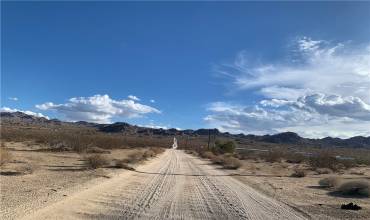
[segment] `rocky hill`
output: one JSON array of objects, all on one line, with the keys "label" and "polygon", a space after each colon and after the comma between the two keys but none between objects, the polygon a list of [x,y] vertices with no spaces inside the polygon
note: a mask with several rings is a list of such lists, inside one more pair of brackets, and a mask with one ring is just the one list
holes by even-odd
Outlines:
[{"label": "rocky hill", "polygon": [[320,139],[314,139],[304,138],[293,132],[287,132],[271,135],[261,135],[263,136],[248,134],[250,135],[240,134],[231,134],[227,132],[221,132],[217,129],[179,130],[173,128],[169,129],[155,128],[150,128],[133,125],[123,122],[118,122],[111,124],[99,124],[82,121],[76,122],[63,122],[57,119],[51,119],[51,120],[41,117],[32,116],[21,112],[1,112],[0,117],[2,126],[11,125],[23,125],[54,126],[74,126],[94,128],[101,132],[112,133],[119,133],[131,135],[146,135],[169,136],[209,136],[207,135],[236,139],[245,141],[270,143],[279,144],[284,144],[296,146],[307,146],[330,147],[370,148],[370,137],[357,136],[346,139],[328,137]]}]

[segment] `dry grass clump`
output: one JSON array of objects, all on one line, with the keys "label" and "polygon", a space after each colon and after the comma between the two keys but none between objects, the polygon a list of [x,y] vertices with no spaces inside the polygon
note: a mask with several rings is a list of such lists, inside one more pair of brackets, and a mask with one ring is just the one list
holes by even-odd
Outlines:
[{"label": "dry grass clump", "polygon": [[300,169],[295,169],[293,173],[292,172],[291,177],[301,178],[306,176],[306,172],[304,170]]},{"label": "dry grass clump", "polygon": [[228,169],[238,169],[242,164],[240,160],[232,156],[226,155],[218,155],[220,156],[216,156],[212,157],[211,161],[215,164],[217,164],[223,166],[223,168]]},{"label": "dry grass clump", "polygon": [[152,147],[144,151],[140,150],[135,150],[129,154],[127,158],[123,160],[126,163],[132,163],[130,164],[136,163],[149,158],[154,157],[159,154],[164,152],[165,150],[164,148],[156,147]]},{"label": "dry grass clump", "polygon": [[155,155],[154,156],[162,153],[166,150],[165,149],[161,147],[150,147],[150,150],[154,152]]},{"label": "dry grass clump", "polygon": [[333,176],[332,176],[330,177],[329,177],[322,179],[319,181],[319,185],[322,187],[328,187],[326,188],[336,187],[341,183],[341,179],[337,177]]},{"label": "dry grass clump", "polygon": [[351,181],[347,181],[343,182],[336,187],[336,192],[342,194],[342,195],[353,196],[367,196],[367,198],[370,194],[370,185],[369,181],[363,180],[349,180]]},{"label": "dry grass clump", "polygon": [[275,149],[273,150],[272,150],[268,152],[261,155],[263,160],[264,159],[267,162],[272,162],[270,163],[277,162],[281,162],[282,158],[283,158],[284,154],[281,150]]},{"label": "dry grass clump", "polygon": [[6,149],[4,144],[2,142],[0,150],[0,166],[1,166],[11,161],[12,157],[11,153]]},{"label": "dry grass clump", "polygon": [[107,158],[99,154],[93,154],[85,156],[84,155],[84,160],[86,167],[93,169],[95,169],[103,167],[109,164]]},{"label": "dry grass clump", "polygon": [[125,161],[126,160],[116,160],[114,163],[114,167],[117,168],[125,169],[130,170],[134,170],[134,168],[128,165]]},{"label": "dry grass clump", "polygon": [[127,163],[136,163],[144,159],[143,154],[144,156],[144,152],[138,150],[134,150],[136,151],[130,153],[126,159],[123,160]]},{"label": "dry grass clump", "polygon": [[211,160],[215,158],[216,156],[213,152],[209,151],[203,151],[205,152],[201,152],[200,155],[201,157],[206,158]]},{"label": "dry grass clump", "polygon": [[237,169],[241,167],[242,165],[241,161],[238,159],[234,157],[226,157],[228,156],[224,157],[223,162],[223,167],[226,169]]}]

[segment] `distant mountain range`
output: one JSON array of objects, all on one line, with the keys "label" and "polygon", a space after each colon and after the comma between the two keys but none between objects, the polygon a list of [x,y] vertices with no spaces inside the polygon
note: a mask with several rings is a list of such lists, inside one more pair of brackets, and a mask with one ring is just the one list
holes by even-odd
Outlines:
[{"label": "distant mountain range", "polygon": [[285,144],[301,146],[336,147],[365,148],[370,148],[370,137],[357,136],[346,139],[328,137],[320,139],[314,139],[304,138],[293,132],[287,132],[271,135],[259,135],[231,134],[227,132],[221,132],[217,129],[179,130],[173,128],[169,129],[155,128],[142,127],[122,122],[118,122],[111,124],[99,124],[82,121],[74,122],[64,122],[57,119],[52,119],[50,120],[42,117],[38,117],[19,112],[1,112],[0,117],[2,126],[10,124],[13,125],[27,125],[50,126],[61,126],[65,125],[95,128],[99,131],[109,133],[135,134],[146,135],[171,136],[206,136],[210,135],[220,137],[231,138],[245,141],[256,142],[260,142],[280,144]]}]

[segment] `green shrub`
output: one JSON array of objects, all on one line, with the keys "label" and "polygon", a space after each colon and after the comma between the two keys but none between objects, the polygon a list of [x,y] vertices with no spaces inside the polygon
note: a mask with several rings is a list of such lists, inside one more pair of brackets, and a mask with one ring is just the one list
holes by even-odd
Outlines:
[{"label": "green shrub", "polygon": [[213,150],[215,152],[219,154],[232,153],[234,153],[236,146],[235,142],[231,141],[222,142],[218,141],[216,141],[215,146]]}]

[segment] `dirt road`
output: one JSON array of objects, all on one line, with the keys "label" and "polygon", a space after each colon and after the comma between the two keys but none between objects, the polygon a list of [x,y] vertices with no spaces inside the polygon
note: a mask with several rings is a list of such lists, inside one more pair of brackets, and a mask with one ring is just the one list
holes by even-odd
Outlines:
[{"label": "dirt road", "polygon": [[265,219],[305,219],[302,215],[288,206],[258,192],[228,175],[223,171],[179,150],[169,149],[159,157],[137,168],[137,171],[129,171],[95,186],[68,197],[61,201],[40,210],[27,217],[27,219]]}]

